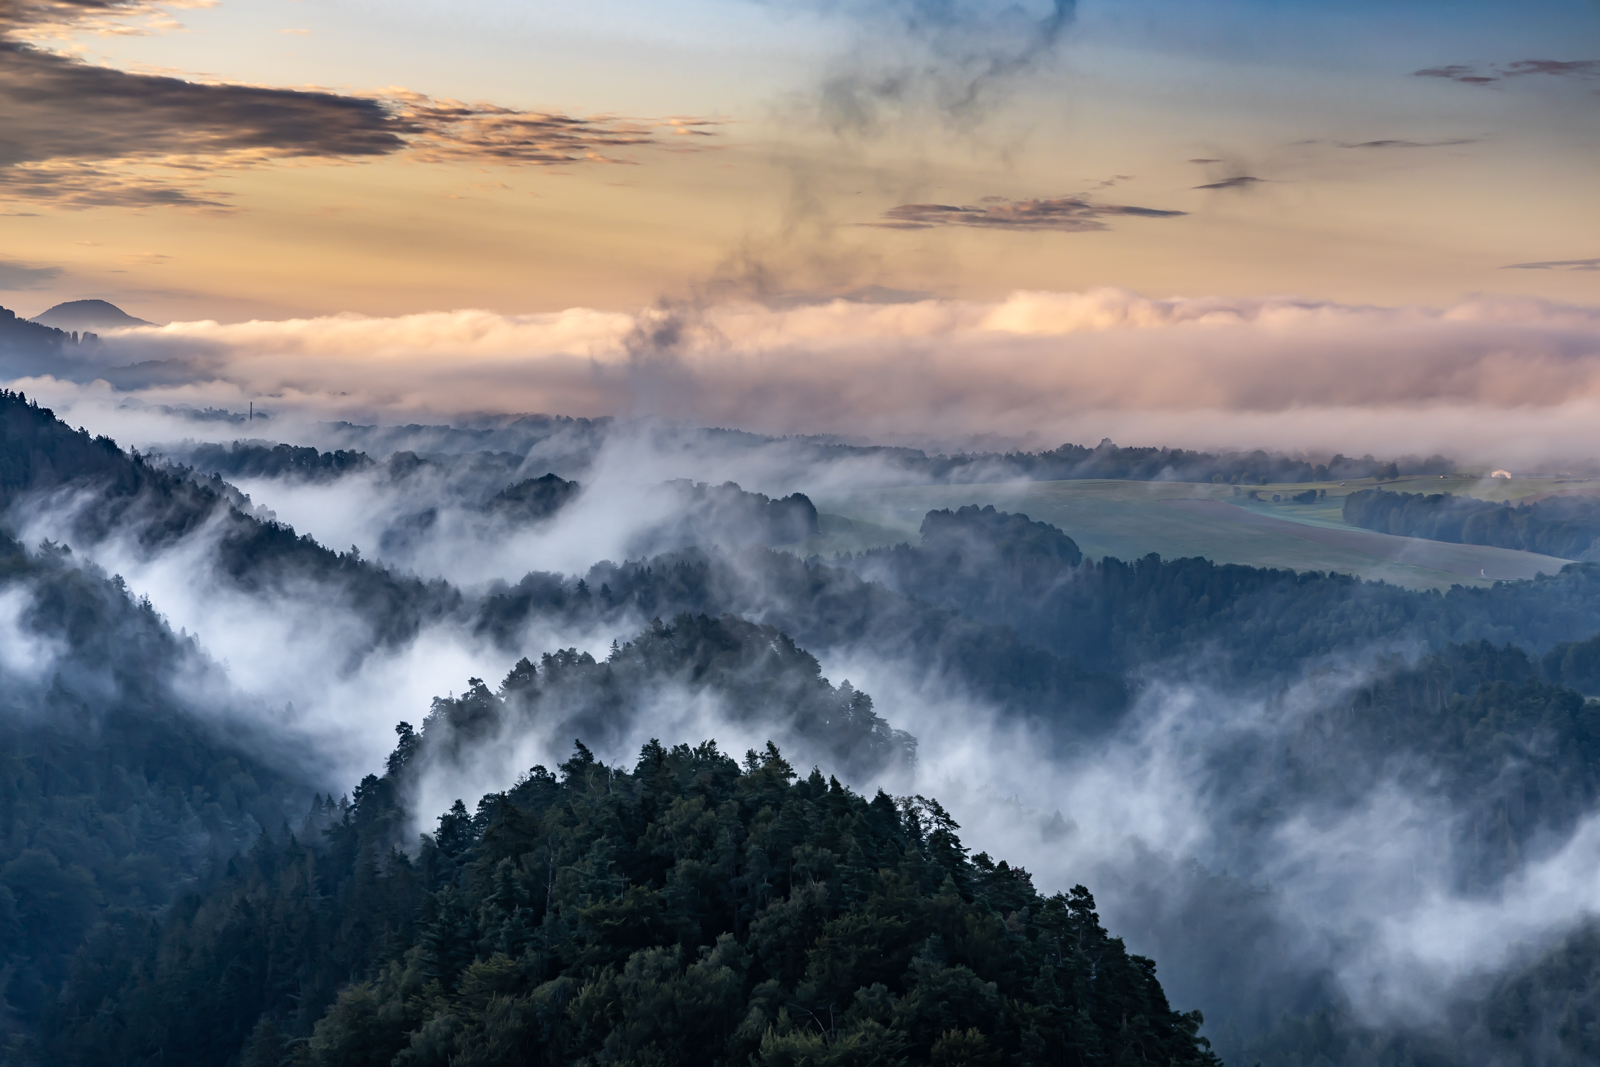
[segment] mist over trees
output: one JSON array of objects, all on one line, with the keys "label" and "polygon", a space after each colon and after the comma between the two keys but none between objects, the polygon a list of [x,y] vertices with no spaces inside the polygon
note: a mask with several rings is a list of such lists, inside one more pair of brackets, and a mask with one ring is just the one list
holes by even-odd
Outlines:
[{"label": "mist over trees", "polygon": [[[799,556],[819,526],[811,499],[684,479],[649,488],[648,519],[583,507],[601,489],[557,472],[545,455],[500,448],[517,434],[581,454],[611,428],[577,419],[489,420],[477,428],[350,428],[344,452],[293,445],[184,446],[157,460],[75,430],[17,394],[0,394],[0,1047],[4,1064],[759,1063],[1214,1063],[1201,1025],[1231,1062],[1323,1066],[1591,1063],[1600,1018],[1600,941],[1582,906],[1561,910],[1504,960],[1435,997],[1437,1011],[1398,1021],[1373,1018],[1323,943],[1351,933],[1387,902],[1343,902],[1340,887],[1308,887],[1280,860],[1299,837],[1362,821],[1392,796],[1429,849],[1394,892],[1500,907],[1540,865],[1571,864],[1600,804],[1600,564],[1577,563],[1550,577],[1441,592],[1202,560],[1086,558],[1067,531],[993,508],[934,510],[916,542],[832,559]],[[463,690],[383,709],[399,743],[364,779],[332,764],[187,633],[92,560],[179,559],[200,595],[233,597],[250,626],[273,615],[338,619],[321,664],[283,663],[349,688],[415,656],[425,635],[444,634],[485,664]],[[892,797],[874,783],[915,782],[939,727],[924,699],[975,709],[966,745],[1001,745],[1019,777],[1138,767],[1129,760],[1168,743],[1187,759],[1162,814],[1205,823],[1199,853],[1164,855],[1135,830],[1108,854],[1084,845],[1104,805],[1139,805],[1130,774],[1078,811],[992,801],[1021,829],[1005,861],[969,854],[953,816],[910,785]],[[634,520],[641,551],[573,573],[534,569],[466,586],[321,544],[271,516],[277,485],[339,487],[382,478],[406,504],[394,537],[426,537],[428,524],[467,515],[473,545],[551,523]],[[1012,465],[1062,477],[1175,477],[1241,482],[1347,476],[1245,457],[1149,449],[1056,450]],[[918,682],[910,694],[825,677],[824,662],[866,662]],[[1004,468],[888,449],[888,459],[954,479]],[[1298,902],[1326,888],[1325,907],[1357,926],[1317,928]],[[802,441],[806,453],[859,458],[870,449]]]},{"label": "mist over trees", "polygon": [[922,525],[920,544],[873,550],[835,561],[864,578],[978,620],[1011,627],[1028,644],[1077,661],[1123,672],[1149,669],[1177,659],[1181,668],[1258,681],[1277,681],[1320,658],[1387,645],[1397,651],[1409,645],[1442,650],[1448,644],[1484,640],[1538,651],[1600,631],[1600,565],[1576,564],[1531,581],[1418,592],[1344,575],[1215,564],[1202,558],[1085,561],[1075,543],[1054,526],[971,505],[955,511],[931,511]]},{"label": "mist over trees", "polygon": [[536,463],[565,478],[584,478],[604,444],[620,436],[637,433],[662,455],[696,456],[731,447],[802,480],[808,470],[841,462],[869,466],[895,484],[923,482],[941,484],[1100,479],[1201,482],[1252,485],[1375,478],[1391,480],[1406,475],[1452,473],[1455,462],[1443,456],[1376,458],[1370,453],[1357,458],[1336,454],[1323,460],[1263,451],[1217,453],[1171,448],[1121,447],[1106,439],[1092,447],[1068,443],[1043,451],[931,453],[923,449],[854,443],[831,436],[774,437],[735,430],[660,426],[624,427],[609,419],[575,419],[539,415],[472,420],[463,425],[364,426],[345,422],[321,424],[316,431],[328,450],[262,441],[235,441],[227,446],[186,444],[170,450],[174,459],[208,472],[231,476],[329,477],[337,469],[358,470],[387,463],[479,464],[491,476],[497,463]]},{"label": "mist over trees", "polygon": [[[30,1063],[28,1039],[53,1008],[88,935],[99,929],[154,922],[177,896],[251,844],[263,831],[302,811],[308,795],[282,761],[261,758],[272,746],[219,719],[225,707],[196,708],[194,694],[219,681],[192,641],[170,632],[148,602],[135,601],[121,581],[86,568],[64,548],[48,545],[31,555],[9,538],[0,538],[0,597],[15,616],[5,622],[4,684],[0,686],[0,947],[1,1045],[9,1062]],[[225,703],[228,694],[213,689],[210,700]]]}]

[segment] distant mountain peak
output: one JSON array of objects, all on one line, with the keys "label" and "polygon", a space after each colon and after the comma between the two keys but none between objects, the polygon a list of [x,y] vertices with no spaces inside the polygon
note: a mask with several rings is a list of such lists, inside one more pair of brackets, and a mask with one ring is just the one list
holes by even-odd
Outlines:
[{"label": "distant mountain peak", "polygon": [[34,317],[31,321],[58,329],[70,331],[75,330],[112,329],[156,325],[145,320],[134,317],[107,301],[98,299],[85,299],[61,303]]}]

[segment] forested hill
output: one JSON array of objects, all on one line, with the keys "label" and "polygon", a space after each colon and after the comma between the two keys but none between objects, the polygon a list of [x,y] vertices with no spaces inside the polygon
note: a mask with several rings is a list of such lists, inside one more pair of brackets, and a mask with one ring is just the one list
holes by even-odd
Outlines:
[{"label": "forested hill", "polygon": [[214,539],[208,559],[220,579],[249,594],[270,594],[290,588],[322,590],[331,600],[349,604],[370,630],[373,642],[392,643],[411,637],[425,620],[439,618],[461,607],[461,595],[446,583],[401,576],[359,558],[359,553],[337,553],[283,525],[243,514],[217,489],[124,452],[110,439],[72,430],[50,412],[16,393],[0,391],[0,512],[27,498],[30,512],[53,506],[62,514],[63,534],[89,545],[115,534],[154,554],[209,526]]},{"label": "forested hill", "polygon": [[6,378],[59,372],[78,363],[78,356],[81,350],[96,343],[96,337],[93,333],[78,334],[57,329],[18,317],[12,310],[0,306],[0,370]]},{"label": "forested hill", "polygon": [[1119,447],[1107,439],[1092,448],[1068,443],[1044,452],[976,453],[932,456],[910,450],[881,450],[889,463],[926,480],[952,483],[998,481],[1020,478],[1043,481],[1094,479],[1217,482],[1236,484],[1268,484],[1366,478],[1392,479],[1412,473],[1450,473],[1455,464],[1441,456],[1384,461],[1367,454],[1357,460],[1337,454],[1326,463],[1261,450],[1218,454],[1160,447]]},{"label": "forested hill", "polygon": [[1103,670],[1132,671],[1180,658],[1184,669],[1236,678],[1275,679],[1322,657],[1380,647],[1442,649],[1448,644],[1487,640],[1542,652],[1561,642],[1585,639],[1600,630],[1600,564],[1570,564],[1558,575],[1487,587],[1418,592],[1341,575],[1216,564],[1201,558],[1080,561],[1079,548],[1056,527],[986,508],[965,507],[955,512],[930,512],[923,525],[921,542],[839,558],[836,563],[886,587],[989,623],[1012,626],[1031,645]]},{"label": "forested hill", "polygon": [[573,649],[545,654],[538,666],[524,658],[511,670],[497,695],[475,678],[460,698],[437,699],[414,749],[419,761],[435,768],[469,765],[488,746],[511,743],[530,734],[586,737],[590,743],[612,749],[662,719],[664,705],[671,706],[675,696],[711,699],[729,727],[760,731],[859,780],[915,763],[916,741],[909,733],[893,728],[875,713],[872,698],[844,682],[838,688],[822,677],[819,662],[780,631],[729,615],[717,619],[683,614],[668,624],[655,620],[629,643],[615,645],[603,662]]},{"label": "forested hill", "polygon": [[267,764],[260,755],[275,746],[245,732],[219,674],[187,639],[171,633],[148,603],[136,602],[120,581],[98,574],[56,546],[29,555],[7,537],[0,538],[0,759],[0,1062],[27,1064],[27,1041],[60,995],[83,937],[103,923],[147,925],[180,894],[269,829],[302,812],[313,791],[280,763]]},{"label": "forested hill", "polygon": [[801,646],[817,652],[862,653],[988,702],[1000,710],[1031,716],[1066,738],[1099,732],[1114,722],[1127,706],[1128,690],[1119,677],[1088,668],[1026,643],[1011,626],[987,624],[866,581],[849,571],[803,561],[791,554],[758,548],[735,551],[688,550],[627,564],[599,563],[575,583],[559,575],[532,572],[516,583],[493,588],[481,603],[474,625],[508,650],[530,620],[543,618],[580,628],[624,619],[726,613],[759,619],[792,636]]},{"label": "forested hill", "polygon": [[[534,524],[552,517],[580,496],[582,485],[549,472],[537,477],[526,477],[533,460],[507,451],[423,454],[399,450],[380,462],[364,452],[347,450],[321,451],[313,447],[238,440],[229,445],[201,444],[173,449],[169,459],[204,473],[229,478],[267,478],[328,484],[350,475],[364,475],[411,499],[412,506],[380,540],[391,551],[417,539],[436,523],[442,508],[454,507],[471,516]],[[656,492],[672,514],[655,527],[642,530],[629,550],[641,555],[694,545],[794,544],[818,535],[818,512],[805,495],[797,492],[778,499],[745,490],[734,482],[712,485],[683,478],[665,482]]]},{"label": "forested hill", "polygon": [[106,930],[54,1009],[57,1027],[43,1054],[57,1067],[119,1063],[197,1067],[214,1064],[402,1065],[733,1064],[1215,1064],[1197,1030],[1202,1019],[1170,1008],[1150,961],[1130,954],[1102,928],[1086,889],[1042,898],[1023,869],[967,852],[949,815],[933,800],[860,797],[818,771],[800,778],[773,746],[738,763],[709,742],[694,748],[647,743],[633,768],[603,765],[583,745],[554,773],[537,766],[515,787],[445,813],[414,858],[396,847],[412,754],[403,741],[384,776],[364,779],[347,808],[313,810],[303,835],[269,834],[176,909],[160,929],[130,925]]},{"label": "forested hill", "polygon": [[1486,545],[1528,551],[1573,560],[1600,560],[1600,500],[1590,497],[1553,497],[1529,503],[1500,503],[1447,494],[1411,494],[1372,489],[1353,493],[1344,498],[1342,516],[1347,523],[1382,532],[1448,542]]}]

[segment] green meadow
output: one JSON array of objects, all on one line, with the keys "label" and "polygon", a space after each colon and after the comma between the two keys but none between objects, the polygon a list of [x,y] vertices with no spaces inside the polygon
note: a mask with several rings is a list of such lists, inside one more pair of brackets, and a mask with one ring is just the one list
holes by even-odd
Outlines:
[{"label": "green meadow", "polygon": [[[1069,534],[1089,556],[1134,559],[1153,552],[1165,558],[1199,556],[1223,563],[1349,573],[1412,588],[1445,588],[1453,584],[1482,584],[1558,571],[1566,560],[1486,546],[1459,545],[1373,533],[1344,523],[1340,517],[1344,495],[1379,483],[1368,480],[1242,487],[1201,483],[1092,480],[1047,482],[905,486],[816,495],[823,535],[805,547],[807,553],[853,552],[916,539],[923,514],[932,509],[990,505],[1055,525]],[[1448,492],[1510,502],[1557,493],[1600,493],[1600,480],[1555,477],[1503,480],[1464,475],[1409,477],[1382,483],[1385,489],[1409,492]],[[1287,499],[1310,488],[1325,491],[1315,503],[1295,504]]]}]

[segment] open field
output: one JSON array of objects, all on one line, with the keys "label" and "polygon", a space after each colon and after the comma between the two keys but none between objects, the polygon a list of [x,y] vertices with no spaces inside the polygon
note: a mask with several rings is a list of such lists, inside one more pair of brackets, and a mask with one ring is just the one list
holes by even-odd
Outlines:
[{"label": "open field", "polygon": [[[1454,584],[1479,584],[1558,571],[1566,561],[1535,554],[1483,546],[1459,545],[1376,533],[1344,524],[1340,518],[1343,495],[1376,484],[1366,480],[1343,483],[1250,486],[1262,500],[1250,501],[1241,487],[1196,483],[1111,481],[1077,481],[899,487],[816,497],[823,519],[823,536],[808,549],[825,554],[916,540],[922,516],[930,509],[989,504],[1056,525],[1070,535],[1089,556],[1131,559],[1153,552],[1167,558],[1202,556],[1218,562],[1350,573],[1413,588],[1444,588]],[[1452,492],[1492,499],[1517,499],[1563,491],[1600,491],[1600,484],[1591,480],[1525,479],[1489,482],[1473,477],[1439,478],[1435,475],[1383,483],[1386,489],[1414,492]],[[1273,493],[1285,497],[1310,489],[1325,490],[1327,495],[1313,504],[1272,503]]]}]

